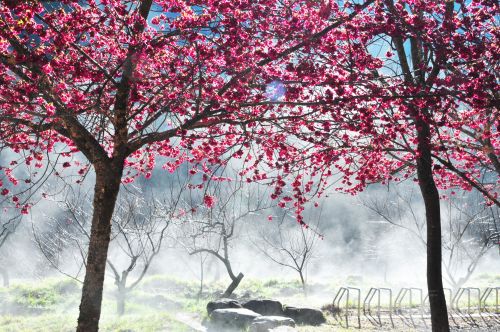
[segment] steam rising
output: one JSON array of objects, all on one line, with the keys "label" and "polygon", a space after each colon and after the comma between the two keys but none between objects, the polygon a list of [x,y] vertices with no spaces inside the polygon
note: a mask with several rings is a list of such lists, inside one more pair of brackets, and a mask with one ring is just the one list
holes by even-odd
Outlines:
[{"label": "steam rising", "polygon": [[[319,207],[309,206],[304,213],[305,220],[311,227],[303,231],[316,237],[312,255],[305,270],[309,293],[321,303],[331,302],[337,288],[349,285],[363,287],[373,286],[426,288],[426,251],[421,236],[426,230],[418,225],[424,216],[422,203],[417,195],[411,195],[414,184],[403,184],[394,187],[372,186],[358,198],[333,192],[319,202]],[[157,200],[157,204],[162,205],[163,217],[168,225],[162,248],[147,271],[148,276],[160,275],[207,284],[216,282],[224,287],[230,282],[223,264],[212,255],[190,255],[179,239],[187,234],[178,233],[195,218],[190,216],[190,209],[198,211],[197,218],[209,218],[210,210],[203,202],[204,194],[213,194],[212,191],[197,190],[182,192],[192,180],[187,170],[173,175],[164,172],[154,173],[151,180],[138,180],[133,187],[143,192],[146,200]],[[56,240],[53,220],[59,220],[65,216],[58,201],[62,200],[65,184],[51,181],[43,189],[49,196],[39,202],[0,249],[2,266],[7,266],[11,281],[40,280],[50,277],[61,277],[61,272],[81,281],[83,274],[80,248],[69,241],[55,252],[57,265],[48,264],[46,255],[42,254],[38,240],[44,236],[49,239]],[[250,187],[247,194],[239,194],[239,201],[231,203],[231,212],[223,218],[230,218],[237,210],[239,215],[250,207],[272,206],[252,211],[236,222],[234,229],[235,235],[230,244],[230,257],[233,271],[245,273],[243,285],[235,291],[238,296],[246,293],[245,283],[254,280],[285,280],[298,282],[299,276],[294,270],[278,264],[265,254],[266,248],[262,241],[263,235],[276,236],[279,222],[283,233],[292,238],[302,231],[301,226],[281,208],[277,208],[266,190]],[[445,236],[449,236],[446,221],[452,218],[465,218],[459,207],[465,206],[470,213],[475,206],[477,220],[472,224],[470,237],[464,238],[463,249],[470,253],[480,247],[478,240],[485,230],[473,227],[498,226],[498,210],[487,210],[489,214],[479,215],[484,206],[462,193],[449,201],[443,200],[443,221]],[[493,238],[493,243],[479,260],[470,278],[466,283],[483,274],[500,274],[498,259],[498,238]],[[122,269],[130,262],[127,250],[123,250],[124,242],[113,239],[109,259]],[[466,255],[454,260],[453,275],[464,276],[469,265]],[[115,293],[112,272],[108,269],[105,296],[112,299]],[[79,192],[92,192],[93,174],[77,188]],[[138,268],[131,272],[131,280],[137,278],[142,262],[138,261]],[[83,210],[89,213],[92,201],[88,197]],[[187,212],[183,218],[176,217],[177,213],[180,207]],[[450,279],[445,276],[445,287],[453,288]],[[205,288],[199,296],[211,296]],[[224,196],[216,204],[224,203],[228,197]],[[236,185],[223,183],[219,186]],[[215,241],[205,236],[206,241]]]}]

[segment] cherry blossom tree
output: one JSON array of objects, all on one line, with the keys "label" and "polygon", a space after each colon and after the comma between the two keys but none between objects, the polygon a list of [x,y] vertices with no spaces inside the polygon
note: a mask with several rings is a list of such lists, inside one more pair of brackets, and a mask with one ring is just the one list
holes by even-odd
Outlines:
[{"label": "cherry blossom tree", "polygon": [[[293,134],[296,140],[304,142],[301,149],[282,148],[282,170],[303,167],[305,159],[312,167],[309,175],[321,178],[324,187],[328,184],[334,169],[343,174],[339,189],[354,194],[364,189],[369,183],[395,181],[413,178],[420,188],[426,209],[427,276],[433,331],[449,331],[445,298],[442,288],[441,255],[441,218],[439,189],[458,187],[468,190],[477,189],[485,198],[485,204],[499,204],[500,173],[499,168],[500,142],[498,96],[498,3],[494,1],[447,1],[441,2],[422,0],[380,0],[357,15],[352,21],[328,35],[310,54],[309,61],[291,65],[302,75],[298,81],[287,80],[286,88],[289,93],[283,100],[266,102],[266,107],[304,109],[301,120],[286,123],[282,133]],[[302,193],[310,188],[309,181],[304,176],[294,183],[297,205],[301,210]],[[309,89],[294,90],[306,83]],[[333,16],[326,13],[322,18],[328,20]],[[337,3],[331,2],[331,8],[335,10]],[[288,135],[283,144],[292,141]],[[353,11],[360,10],[354,5]]]},{"label": "cherry blossom tree", "polygon": [[[186,162],[192,165],[192,172],[203,174],[203,180],[214,179],[210,166],[226,163],[228,158],[240,158],[249,166],[247,171],[257,171],[260,155],[256,157],[249,144],[251,140],[269,152],[263,156],[275,165],[275,156],[284,157],[278,131],[272,124],[280,120],[295,121],[303,116],[304,109],[285,111],[258,104],[269,100],[279,101],[286,89],[282,79],[299,80],[315,67],[308,55],[316,45],[371,4],[373,0],[357,5],[347,2],[340,6],[314,1],[254,1],[110,0],[10,1],[0,3],[0,141],[24,159],[24,163],[42,169],[47,154],[60,156],[55,175],[62,177],[74,170],[83,176],[89,171],[94,171],[96,179],[93,201],[93,216],[77,331],[97,331],[101,310],[103,284],[111,230],[111,221],[121,183],[132,182],[139,174],[149,178],[157,160],[171,173]],[[308,93],[306,83],[285,91],[289,100]],[[14,184],[18,181],[9,167],[1,169],[7,179]],[[276,179],[276,195],[280,195],[283,179]],[[215,203],[211,197],[205,197],[207,207]],[[265,175],[255,173],[252,180],[263,179]],[[26,213],[30,205],[22,205],[21,210]]]},{"label": "cherry blossom tree", "polygon": [[[240,158],[245,166],[240,175],[251,181],[269,181],[275,188],[271,198],[280,199],[278,206],[294,205],[297,220],[304,225],[301,215],[309,195],[320,194],[330,182],[336,168],[343,175],[342,190],[355,194],[372,182],[396,181],[415,176],[424,198],[427,222],[428,282],[433,328],[436,332],[449,330],[441,277],[441,226],[438,188],[460,187],[481,191],[489,205],[498,203],[499,172],[498,47],[497,21],[499,6],[495,1],[368,0],[364,2],[308,1],[206,1],[200,2],[136,0],[68,1],[4,1],[0,7],[0,121],[1,141],[36,167],[43,167],[44,152],[62,155],[60,168],[76,168],[83,176],[92,166],[96,179],[91,237],[78,331],[97,330],[112,212],[121,182],[129,182],[142,173],[148,178],[158,159],[172,173],[185,162],[193,165],[192,173],[202,173],[204,180],[213,178],[212,165],[227,163],[228,158]],[[8,167],[2,171],[11,182],[17,181]],[[208,195],[204,202],[209,207],[216,202]],[[275,171],[273,179],[262,168]],[[292,193],[285,189],[290,178]],[[87,162],[78,159],[82,153]]]}]

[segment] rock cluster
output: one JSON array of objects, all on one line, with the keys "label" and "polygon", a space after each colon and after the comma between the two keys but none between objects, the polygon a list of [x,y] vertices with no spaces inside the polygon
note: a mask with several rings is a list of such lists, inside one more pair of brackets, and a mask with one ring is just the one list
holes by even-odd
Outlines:
[{"label": "rock cluster", "polygon": [[313,325],[318,325],[323,324],[326,320],[321,310],[310,308],[300,308],[283,305],[279,301],[267,299],[254,299],[241,303],[233,299],[218,299],[207,304],[207,311],[210,317],[210,324],[209,331],[239,331],[248,329],[249,332],[261,332],[282,331],[293,332],[296,324]]},{"label": "rock cluster", "polygon": [[239,308],[243,308],[241,304],[237,301],[233,299],[224,298],[213,301],[212,301],[208,303],[206,308],[209,315],[215,310],[220,309]]}]

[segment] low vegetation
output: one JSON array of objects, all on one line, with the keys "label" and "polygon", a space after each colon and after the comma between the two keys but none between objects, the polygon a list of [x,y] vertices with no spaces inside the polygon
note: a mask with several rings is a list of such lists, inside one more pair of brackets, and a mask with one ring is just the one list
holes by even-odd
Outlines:
[{"label": "low vegetation", "polygon": [[[175,332],[194,332],[201,322],[206,319],[206,303],[221,294],[226,286],[224,282],[207,283],[200,298],[198,282],[178,279],[161,275],[155,275],[145,278],[143,283],[129,295],[126,314],[120,317],[116,313],[115,294],[111,283],[107,285],[103,305],[101,331],[142,332],[164,331]],[[78,312],[80,284],[73,280],[57,278],[34,281],[15,280],[9,288],[0,288],[0,331],[4,332],[67,332],[74,331]],[[332,301],[337,285],[343,281],[332,282],[331,285],[311,283],[311,291],[306,299],[302,296],[301,282],[281,279],[257,280],[248,278],[241,283],[236,295],[241,298],[264,297],[278,299],[290,305],[303,305],[306,300],[309,306],[324,307],[328,318],[327,324],[319,327],[298,326],[299,332],[314,332],[339,331],[349,331],[338,326],[327,305]],[[474,285],[485,287],[499,282],[500,275],[481,274],[473,280]],[[368,287],[368,281],[357,280],[361,287]],[[352,282],[356,277],[349,277]]]},{"label": "low vegetation", "polygon": [[[189,326],[200,324],[206,318],[206,302],[217,297],[223,292],[225,284],[221,282],[206,283],[203,293],[199,295],[199,283],[195,281],[188,281],[161,275],[155,275],[145,278],[142,284],[129,295],[126,314],[120,317],[116,314],[113,288],[111,283],[107,285],[104,298],[101,331],[141,331],[168,331],[172,332],[197,331]],[[0,331],[19,332],[74,331],[78,308],[80,285],[77,281],[59,278],[41,280],[37,282],[14,280],[10,288],[0,288],[0,305],[2,309],[0,319]],[[258,280],[247,278],[241,284],[235,296],[246,298],[263,297],[277,298],[291,305],[303,303],[304,299],[300,282],[274,279],[268,280]],[[327,300],[316,297],[313,293],[307,300],[314,306],[320,307]],[[333,294],[333,289],[326,285],[316,285],[311,286],[326,289]],[[309,329],[302,326],[300,331],[316,331],[321,332],[322,328]]]}]

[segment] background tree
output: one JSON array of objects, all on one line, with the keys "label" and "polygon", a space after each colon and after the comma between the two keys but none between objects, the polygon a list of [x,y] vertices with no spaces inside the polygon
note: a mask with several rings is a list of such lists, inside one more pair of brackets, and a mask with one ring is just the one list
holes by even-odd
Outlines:
[{"label": "background tree", "polygon": [[[484,205],[484,199],[476,192],[460,192],[449,196],[444,205],[443,221],[443,265],[445,273],[444,278],[455,292],[470,279],[481,260],[488,251],[498,245],[500,234],[499,214],[496,206],[489,207]],[[426,249],[425,226],[425,219],[420,208],[421,202],[416,192],[410,188],[391,188],[386,194],[368,195],[362,199],[364,205],[381,217],[383,221],[399,228],[403,228],[413,235],[422,245],[422,249]]]},{"label": "background tree", "polygon": [[226,298],[230,297],[240,283],[244,276],[242,272],[235,274],[233,268],[234,259],[231,259],[230,254],[241,240],[238,235],[241,231],[242,223],[252,222],[256,214],[269,208],[268,192],[255,185],[244,189],[242,181],[230,181],[232,182],[216,183],[207,187],[211,194],[196,198],[192,194],[189,198],[186,213],[181,219],[184,221],[180,224],[181,244],[191,255],[206,253],[214,257],[223,264],[230,279],[231,283],[220,297]]},{"label": "background tree", "polygon": [[[147,273],[153,260],[158,254],[167,235],[167,229],[172,219],[173,208],[170,209],[148,194],[133,186],[130,186],[119,195],[117,208],[112,219],[113,224],[111,238],[110,256],[106,262],[111,270],[116,288],[117,315],[124,315],[127,294],[139,284]],[[43,231],[34,226],[35,240],[47,261],[61,273],[81,282],[81,276],[85,271],[88,243],[90,238],[91,202],[91,193],[75,189],[65,195],[63,199],[57,201],[58,206],[61,211],[54,217],[47,216],[50,225],[42,225]]]},{"label": "background tree", "polygon": [[9,272],[8,264],[9,266],[8,258],[8,254],[2,249],[8,241],[10,235],[14,233],[22,217],[18,215],[16,216],[4,219],[8,219],[0,221],[2,225],[0,232],[0,273],[2,277],[3,281],[3,287],[9,287],[10,283]]},{"label": "background tree", "polygon": [[[322,22],[318,16],[324,16],[318,4],[263,0],[248,2],[213,1],[187,2],[159,0],[112,0],[105,3],[85,0],[76,2],[50,1],[5,1],[0,4],[0,133],[2,142],[8,142],[11,149],[41,168],[44,151],[56,151],[67,159],[61,161],[62,168],[77,167],[83,175],[91,166],[96,178],[94,194],[92,223],[77,331],[97,331],[101,311],[102,293],[111,229],[111,221],[121,182],[129,182],[140,173],[149,177],[158,155],[168,158],[164,167],[173,172],[183,163],[196,164],[210,178],[208,164],[224,164],[224,158],[235,152],[235,157],[250,159],[236,149],[257,134],[260,142],[275,146],[274,138],[267,134],[272,128],[256,125],[268,119],[293,119],[301,116],[300,112],[285,114],[264,108],[251,107],[245,103],[266,100],[265,88],[281,70],[294,71],[291,67],[284,69],[296,51],[308,51],[310,42],[315,42],[358,14],[349,10],[350,4],[331,10],[336,19]],[[84,155],[85,162],[73,160],[77,151]]]},{"label": "background tree", "polygon": [[[307,226],[297,227],[292,224],[290,228],[290,221],[294,217],[285,211],[279,211],[280,217],[275,219],[270,216],[271,220],[265,221],[265,218],[261,218],[259,228],[257,235],[252,241],[254,246],[263,255],[273,262],[286,268],[294,270],[299,276],[302,287],[303,294],[307,296],[307,276],[308,266],[315,257],[315,252],[317,248],[317,241],[323,237],[318,233],[321,220],[321,213],[317,211],[317,215],[307,222]],[[264,221],[268,224],[263,225]],[[273,229],[271,232],[269,228]]]},{"label": "background tree", "polygon": [[[29,207],[34,205],[41,198],[37,194],[37,189],[44,185],[48,178],[53,172],[48,165],[43,169],[35,169],[29,160],[24,160],[23,156],[16,156],[9,148],[8,144],[0,142],[0,188],[0,207],[1,211],[0,218],[0,273],[3,279],[3,283],[5,287],[9,287],[9,267],[13,262],[12,258],[16,255],[8,248],[11,243],[10,239],[14,234],[27,213]],[[38,172],[41,173],[38,177],[33,176]],[[17,180],[17,177],[23,178],[24,181]],[[48,164],[52,164],[50,158]]]}]

